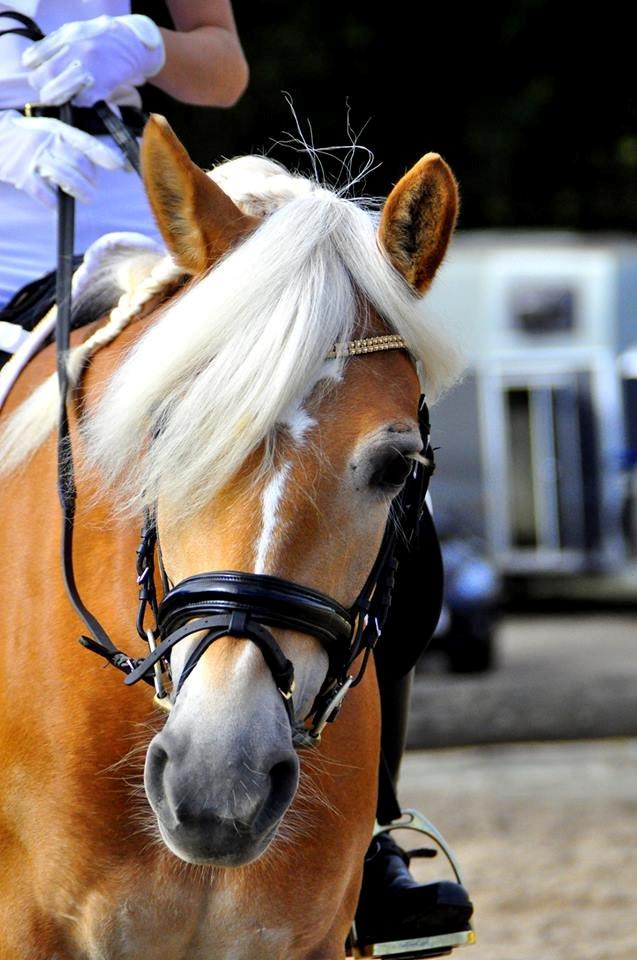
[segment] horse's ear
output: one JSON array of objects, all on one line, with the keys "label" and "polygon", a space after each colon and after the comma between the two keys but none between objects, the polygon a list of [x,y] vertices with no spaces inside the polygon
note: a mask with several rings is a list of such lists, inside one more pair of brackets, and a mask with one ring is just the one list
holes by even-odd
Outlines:
[{"label": "horse's ear", "polygon": [[168,123],[162,116],[152,115],[145,127],[141,150],[142,173],[145,186],[155,218],[166,244],[178,263],[186,272],[195,275],[203,272],[242,238],[258,226],[259,220],[242,212],[217,184],[208,177],[190,158]]},{"label": "horse's ear", "polygon": [[379,240],[393,265],[417,292],[424,294],[443,258],[456,222],[459,199],[456,181],[449,167],[438,154],[428,153],[397,183],[385,203],[379,229]]}]

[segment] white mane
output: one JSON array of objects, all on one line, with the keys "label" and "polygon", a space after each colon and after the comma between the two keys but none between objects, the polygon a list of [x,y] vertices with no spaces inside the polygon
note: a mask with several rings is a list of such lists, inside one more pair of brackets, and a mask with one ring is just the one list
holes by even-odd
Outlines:
[{"label": "white mane", "polygon": [[297,407],[323,377],[337,375],[342,361],[324,361],[335,343],[351,340],[362,293],[392,329],[404,337],[419,364],[430,401],[459,374],[459,360],[446,335],[434,328],[423,312],[419,300],[383,256],[376,241],[376,218],[360,204],[344,199],[310,181],[292,175],[270,160],[247,156],[221,165],[210,174],[245,211],[265,218],[257,231],[167,307],[134,347],[108,385],[99,404],[84,424],[89,466],[97,467],[108,484],[115,486],[126,507],[138,511],[143,503],[153,504],[160,493],[184,514],[196,510],[226,483],[253,450]]}]

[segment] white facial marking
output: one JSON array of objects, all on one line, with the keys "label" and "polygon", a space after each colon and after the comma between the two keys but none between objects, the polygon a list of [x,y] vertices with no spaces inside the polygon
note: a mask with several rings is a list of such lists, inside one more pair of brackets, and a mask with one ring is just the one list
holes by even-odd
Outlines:
[{"label": "white facial marking", "polygon": [[274,537],[277,524],[278,512],[290,470],[290,464],[286,463],[280,468],[275,470],[272,477],[265,487],[262,496],[263,523],[261,533],[257,547],[255,565],[255,573],[262,575],[265,571],[265,565]]},{"label": "white facial marking", "polygon": [[303,407],[296,406],[287,410],[281,419],[280,424],[289,430],[293,441],[299,446],[302,442],[306,433],[317,423],[306,411]]},{"label": "white facial marking", "polygon": [[[263,518],[261,533],[257,547],[255,565],[255,573],[264,573],[267,559],[272,545],[277,524],[278,512],[291,467],[290,463],[285,463],[282,467],[276,470],[264,490],[261,498]],[[285,410],[279,421],[280,425],[287,428],[295,445],[301,445],[306,435],[316,422],[299,403],[295,403]]]},{"label": "white facial marking", "polygon": [[301,445],[305,438],[306,433],[316,425],[316,420],[310,416],[302,405],[305,399],[312,394],[318,382],[327,379],[337,382],[342,379],[344,367],[343,361],[339,359],[332,359],[324,362],[316,379],[307,387],[301,400],[293,403],[284,411],[278,422],[282,426],[288,429],[295,444]]},{"label": "white facial marking", "polygon": [[322,366],[318,378],[319,380],[326,379],[332,380],[336,382],[342,381],[344,373],[345,365],[343,359],[336,359],[326,360]]}]

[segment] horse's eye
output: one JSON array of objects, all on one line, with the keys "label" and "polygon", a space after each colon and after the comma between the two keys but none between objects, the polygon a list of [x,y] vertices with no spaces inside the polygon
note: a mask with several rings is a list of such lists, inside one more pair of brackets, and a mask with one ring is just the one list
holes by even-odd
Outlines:
[{"label": "horse's eye", "polygon": [[378,488],[395,489],[401,486],[405,482],[411,471],[413,466],[413,461],[401,453],[394,451],[378,464],[370,479],[370,486]]}]

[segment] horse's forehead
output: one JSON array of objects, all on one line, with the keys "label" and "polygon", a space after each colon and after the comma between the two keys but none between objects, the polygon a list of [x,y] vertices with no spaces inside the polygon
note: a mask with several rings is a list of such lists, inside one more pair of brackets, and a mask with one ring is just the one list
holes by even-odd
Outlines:
[{"label": "horse's forehead", "polygon": [[349,361],[344,378],[319,401],[313,414],[319,426],[320,441],[318,450],[308,447],[307,456],[329,457],[335,462],[348,455],[352,445],[382,426],[401,419],[415,419],[420,388],[415,367],[405,351],[393,350],[353,358]]},{"label": "horse's forehead", "polygon": [[279,430],[270,467],[263,470],[266,443],[257,448],[230,481],[187,524],[170,522],[171,510],[161,511],[172,530],[170,540],[177,539],[180,550],[208,553],[212,547],[220,552],[219,563],[223,566],[240,564],[244,558],[254,552],[255,531],[262,525],[262,538],[268,533],[268,525],[278,525],[292,511],[298,524],[304,514],[323,514],[353,450],[363,440],[388,423],[416,420],[419,385],[415,368],[405,351],[395,350],[353,358],[348,362],[343,377],[324,390],[320,387],[315,393],[288,410]]}]

